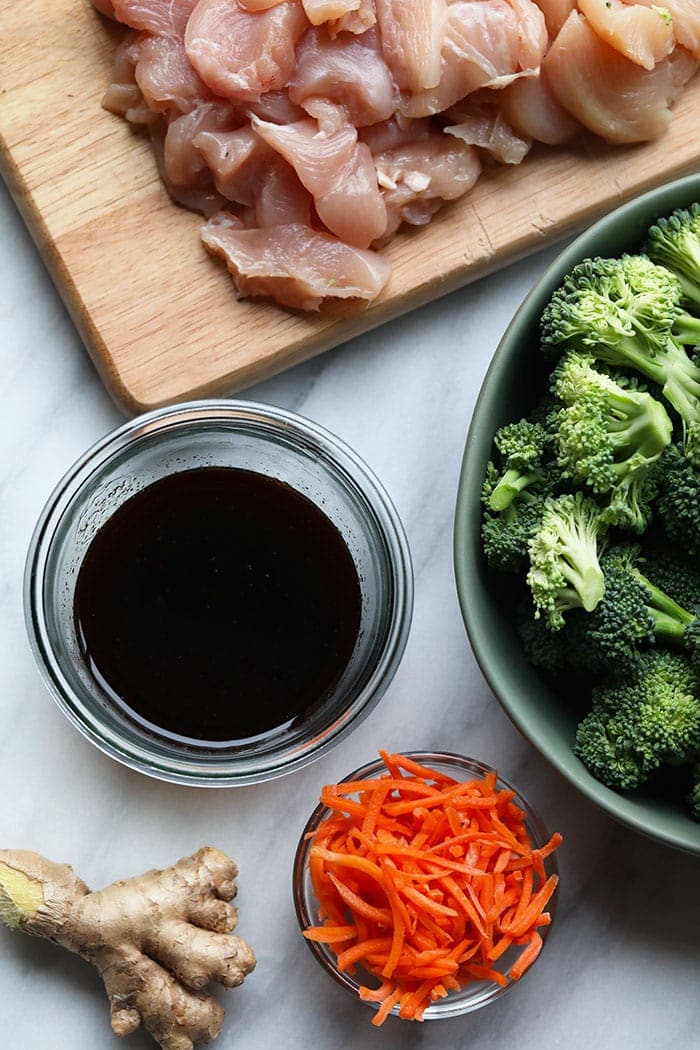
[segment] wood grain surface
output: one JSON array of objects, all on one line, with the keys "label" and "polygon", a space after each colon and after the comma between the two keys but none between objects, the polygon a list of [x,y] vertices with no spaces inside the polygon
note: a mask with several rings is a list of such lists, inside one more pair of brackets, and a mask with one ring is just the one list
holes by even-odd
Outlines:
[{"label": "wood grain surface", "polygon": [[264,301],[238,301],[226,269],[208,256],[198,240],[199,217],[173,205],[159,181],[148,143],[122,120],[99,108],[120,31],[96,14],[87,0],[0,0],[0,168],[108,390],[127,413],[187,398],[233,392],[453,290],[581,226],[643,190],[700,167],[700,77],[696,77],[676,107],[671,130],[657,143],[616,149],[591,140],[569,148],[536,148],[521,167],[489,169],[467,197],[443,210],[427,228],[399,235],[388,250],[394,269],[389,287],[369,309],[346,303],[323,308],[319,314],[298,316]]}]

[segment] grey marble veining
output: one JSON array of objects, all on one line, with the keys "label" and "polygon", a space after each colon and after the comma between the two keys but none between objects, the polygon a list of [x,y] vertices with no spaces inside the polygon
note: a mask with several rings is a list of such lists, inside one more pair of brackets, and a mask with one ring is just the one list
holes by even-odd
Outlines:
[{"label": "grey marble veining", "polygon": [[[321,761],[285,780],[240,790],[211,791],[180,788],[148,780],[103,757],[74,731],[45,693],[26,642],[21,607],[22,565],[35,519],[54,484],[79,453],[119,421],[6,193],[0,187],[0,378],[4,395],[0,423],[0,845],[34,849],[72,865],[93,887],[174,860],[207,842],[231,852],[240,865],[240,932],[256,947],[259,967],[242,989],[225,995],[228,1023],[216,1046],[249,1050],[342,1050],[373,1046],[387,1050],[490,1050],[494,1047],[540,1050],[696,1050],[700,1045],[699,861],[656,845],[612,823],[559,779],[518,735],[489,693],[469,650],[456,599],[451,558],[452,515],[463,442],[476,395],[497,340],[522,297],[556,251],[551,249],[247,392],[249,396],[299,411],[329,427],[358,450],[381,477],[405,521],[416,569],[415,617],[405,658],[385,699],[361,727]],[[499,766],[564,837],[558,914],[546,951],[533,972],[500,1002],[468,1017],[420,1026],[390,1019],[380,1032],[370,1027],[370,1013],[322,974],[299,936],[291,904],[290,867],[296,841],[320,788],[371,758],[377,747],[456,749]],[[111,1034],[103,988],[87,965],[53,947],[0,930],[0,1046],[13,1050],[145,1050],[154,1044],[141,1033],[120,1044]]]}]

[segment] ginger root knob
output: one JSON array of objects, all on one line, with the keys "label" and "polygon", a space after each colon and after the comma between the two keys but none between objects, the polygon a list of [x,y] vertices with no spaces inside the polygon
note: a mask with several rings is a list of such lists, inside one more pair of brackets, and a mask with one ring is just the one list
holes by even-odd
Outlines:
[{"label": "ginger root knob", "polygon": [[231,933],[237,922],[237,912],[230,903],[236,892],[237,867],[225,854],[207,846],[171,867],[112,884],[102,891],[91,892],[68,865],[58,865],[30,852],[0,850],[0,923],[51,940],[82,956],[98,969],[111,1003],[112,1028],[118,1036],[130,1034],[142,1024],[164,1050],[192,1050],[195,1043],[214,1040],[222,1028],[224,1012],[218,1001],[204,991],[212,980],[228,987],[238,986],[255,966],[255,956],[246,942]]}]

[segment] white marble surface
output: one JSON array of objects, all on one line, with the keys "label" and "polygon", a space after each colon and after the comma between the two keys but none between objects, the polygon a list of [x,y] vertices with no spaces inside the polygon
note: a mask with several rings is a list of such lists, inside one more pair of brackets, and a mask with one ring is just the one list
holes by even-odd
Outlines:
[{"label": "white marble surface", "polygon": [[[470,653],[456,601],[451,555],[453,505],[465,432],[482,377],[507,320],[554,251],[548,251],[250,391],[250,396],[302,412],[330,428],[355,447],[383,479],[404,520],[415,560],[416,610],[406,656],[385,699],[361,727],[320,762],[284,780],[246,789],[215,791],[180,788],[148,780],[101,755],[74,730],[48,698],[26,642],[21,605],[22,566],[33,524],[49,491],[76,456],[121,419],[103,389],[4,189],[0,188],[0,380],[4,394],[0,423],[0,846],[29,848],[68,862],[94,887],[153,866],[165,865],[205,843],[216,844],[239,860],[240,931],[256,947],[259,968],[240,991],[224,994],[228,1021],[217,1046],[250,1050],[376,1047],[385,1050],[480,1050],[510,1046],[523,1050],[692,1050],[700,1046],[698,861],[663,848],[615,825],[561,781],[520,737],[491,696]],[[370,1012],[322,974],[299,935],[291,904],[290,866],[297,839],[322,783],[333,781],[370,758],[379,744],[394,749],[456,749],[494,764],[521,787],[553,828],[564,833],[558,915],[547,949],[531,976],[500,1002],[463,1019],[416,1025],[390,1020],[380,1032],[370,1027]],[[88,966],[58,949],[0,930],[0,1046],[20,1050],[110,1050],[121,1045],[143,1050],[154,1044],[142,1033],[121,1044],[111,1034],[103,989]]]}]

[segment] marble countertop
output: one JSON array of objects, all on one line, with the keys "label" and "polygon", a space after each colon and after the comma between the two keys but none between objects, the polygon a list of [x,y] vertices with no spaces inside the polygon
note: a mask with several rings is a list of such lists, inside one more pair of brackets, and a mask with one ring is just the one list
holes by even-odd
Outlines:
[{"label": "marble countertop", "polygon": [[[473,404],[493,350],[515,308],[554,253],[551,249],[248,391],[248,396],[301,412],[331,429],[356,448],[381,477],[404,519],[414,559],[417,595],[411,637],[397,676],[378,708],[352,735],[317,763],[283,780],[245,789],[212,791],[182,788],[148,780],[101,755],[70,726],[46,693],[29,650],[23,623],[21,587],[24,557],[35,520],[52,487],[80,453],[122,419],[103,388],[8,196],[0,185],[0,377],[6,397],[0,420],[0,607],[2,618],[0,677],[0,846],[32,849],[72,865],[91,886],[98,887],[154,866],[166,866],[205,843],[219,845],[240,863],[240,933],[254,944],[259,966],[241,990],[223,994],[228,1020],[216,1047],[251,1050],[376,1047],[385,1050],[479,1050],[516,1045],[520,1050],[666,1050],[691,1050],[700,1046],[698,860],[657,845],[613,823],[553,773],[513,728],[483,682],[465,636],[455,593],[451,549],[454,500],[463,444]],[[561,885],[556,922],[542,959],[521,986],[487,1009],[455,1020],[412,1025],[391,1018],[380,1032],[370,1027],[370,1012],[322,974],[299,935],[291,903],[290,866],[297,839],[320,788],[370,759],[379,744],[392,749],[454,749],[493,764],[517,784],[565,841],[560,857]],[[0,930],[0,1045],[17,1050],[145,1050],[154,1045],[143,1032],[121,1043],[111,1034],[106,1000],[99,979],[85,963],[52,946]]]}]

